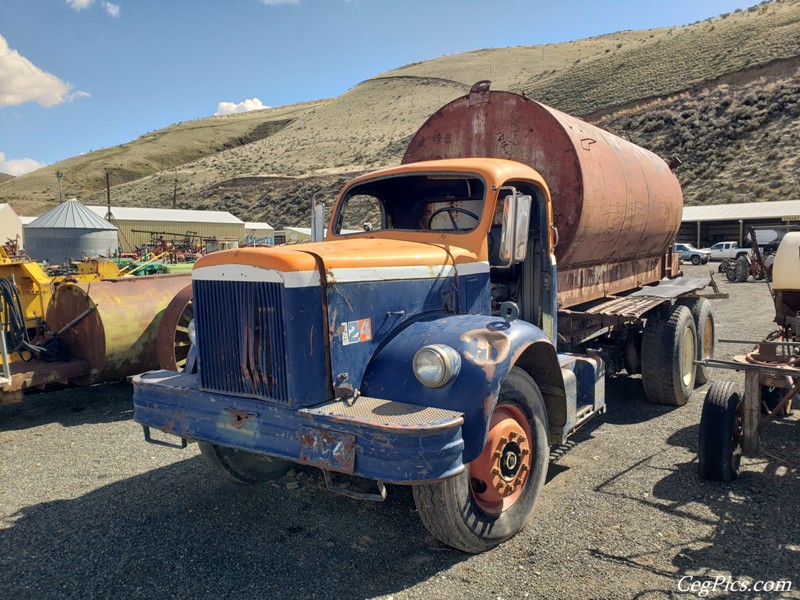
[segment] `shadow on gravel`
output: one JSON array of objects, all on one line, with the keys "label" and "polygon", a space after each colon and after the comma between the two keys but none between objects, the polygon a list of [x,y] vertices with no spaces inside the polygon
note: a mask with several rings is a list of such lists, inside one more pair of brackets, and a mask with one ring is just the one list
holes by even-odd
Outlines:
[{"label": "shadow on gravel", "polygon": [[645,422],[680,408],[652,404],[647,400],[642,383],[641,377],[619,376],[613,376],[606,379],[607,404],[607,414],[600,420],[619,425],[627,425]]},{"label": "shadow on gravel", "polygon": [[50,423],[59,423],[65,427],[69,427],[91,423],[100,423],[124,420],[132,418],[132,385],[125,383],[114,383],[64,389],[46,392],[26,394],[22,403],[0,406],[0,431],[19,430]]},{"label": "shadow on gravel", "polygon": [[[323,477],[302,472],[295,478],[257,486],[242,486],[219,479],[196,457],[106,486],[75,499],[47,502],[25,508],[7,519],[7,528],[0,531],[0,597],[20,599],[77,598],[363,598],[399,592],[469,556],[442,546],[427,535],[413,508],[410,488],[392,486],[388,500],[382,504],[353,501],[324,491]],[[299,482],[299,489],[286,490],[287,481]]]},{"label": "shadow on gravel", "polygon": [[[705,481],[699,477],[697,458],[665,468],[656,460],[657,454],[645,458],[597,488],[598,492],[611,494],[639,503],[676,519],[675,523],[688,519],[696,522],[702,531],[712,530],[709,535],[688,538],[685,531],[672,531],[681,542],[671,545],[672,563],[681,574],[692,574],[698,579],[710,579],[730,572],[733,580],[764,581],[788,580],[793,582],[793,589],[800,585],[800,528],[796,506],[800,493],[798,427],[800,423],[795,418],[794,422],[780,421],[770,426],[762,439],[767,438],[765,447],[777,453],[744,460],[749,468],[744,469],[738,479],[728,483]],[[638,469],[665,469],[666,475],[654,484],[652,497],[642,498],[625,494],[614,484]],[[669,445],[687,448],[696,455],[699,423],[676,431],[667,441]],[[597,556],[674,578],[674,574],[648,565],[647,557],[631,556]]]}]

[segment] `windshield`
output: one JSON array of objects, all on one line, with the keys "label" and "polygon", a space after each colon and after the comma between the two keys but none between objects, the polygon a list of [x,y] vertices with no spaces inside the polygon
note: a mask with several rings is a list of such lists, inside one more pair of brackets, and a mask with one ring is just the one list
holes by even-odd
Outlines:
[{"label": "windshield", "polygon": [[477,226],[483,212],[485,193],[485,183],[480,178],[463,174],[456,175],[428,174],[424,175],[403,175],[363,182],[347,190],[340,203],[334,225],[334,233],[340,235],[384,230],[470,232]]}]

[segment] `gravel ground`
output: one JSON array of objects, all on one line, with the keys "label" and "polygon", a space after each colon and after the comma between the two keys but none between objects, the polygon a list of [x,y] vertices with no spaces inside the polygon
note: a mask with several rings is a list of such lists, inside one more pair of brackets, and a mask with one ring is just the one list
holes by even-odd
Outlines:
[{"label": "gravel ground", "polygon": [[[215,475],[202,460],[195,444],[181,451],[146,444],[131,417],[131,388],[120,384],[30,396],[23,405],[0,407],[0,597],[9,599],[86,598],[467,598],[665,598],[691,596],[678,590],[680,577],[693,575],[698,582],[719,576],[751,581],[792,580],[794,589],[783,597],[800,597],[800,530],[797,519],[800,455],[795,414],[769,427],[762,438],[763,456],[744,460],[741,477],[730,485],[701,481],[697,475],[697,437],[704,387],[697,390],[688,406],[676,410],[649,405],[644,399],[640,379],[619,377],[607,382],[609,412],[580,430],[568,451],[554,461],[531,525],[514,539],[478,557],[448,549],[429,536],[417,518],[409,488],[393,486],[385,504],[355,502],[325,491],[322,477],[312,470],[298,470],[273,483],[255,487],[238,486]],[[730,284],[722,279],[720,286],[731,298],[713,301],[719,337],[758,338],[774,329],[772,304],[765,283]],[[717,354],[728,356],[748,350],[748,346],[724,345]],[[709,268],[687,266],[688,275],[704,274]],[[737,377],[729,371],[715,371],[714,378]]]}]

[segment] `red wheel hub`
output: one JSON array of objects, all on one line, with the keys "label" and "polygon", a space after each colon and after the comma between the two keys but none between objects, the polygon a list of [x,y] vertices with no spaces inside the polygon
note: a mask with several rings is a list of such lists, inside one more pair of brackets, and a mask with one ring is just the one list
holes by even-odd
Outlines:
[{"label": "red wheel hub", "polygon": [[491,419],[487,440],[481,455],[470,464],[470,484],[473,497],[479,508],[489,514],[500,514],[514,504],[521,494],[529,478],[533,461],[533,452],[531,448],[531,429],[527,419],[523,412],[514,405],[503,404],[496,407]]}]

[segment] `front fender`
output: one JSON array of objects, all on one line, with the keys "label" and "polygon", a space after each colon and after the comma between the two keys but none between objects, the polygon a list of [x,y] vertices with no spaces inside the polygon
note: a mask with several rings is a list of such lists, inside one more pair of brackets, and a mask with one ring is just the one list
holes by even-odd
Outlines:
[{"label": "front fender", "polygon": [[[497,317],[486,315],[457,315],[437,319],[417,321],[409,325],[383,346],[372,358],[364,374],[360,390],[362,395],[463,412],[464,416],[462,435],[465,445],[463,459],[466,464],[478,457],[484,445],[490,417],[494,409],[500,388],[509,371],[523,352],[533,344],[553,344],[540,329],[524,321],[518,320],[508,323]],[[461,355],[461,370],[455,379],[441,388],[433,389],[420,384],[413,372],[412,363],[414,355],[421,346],[438,343],[449,345]]]}]

